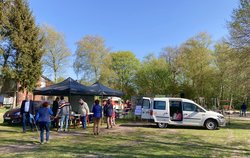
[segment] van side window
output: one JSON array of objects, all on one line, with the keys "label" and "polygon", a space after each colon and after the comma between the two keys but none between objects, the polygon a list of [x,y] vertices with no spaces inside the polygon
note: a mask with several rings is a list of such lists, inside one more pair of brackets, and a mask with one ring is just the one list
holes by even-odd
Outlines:
[{"label": "van side window", "polygon": [[195,104],[183,102],[183,111],[196,111],[197,106]]},{"label": "van side window", "polygon": [[150,100],[147,99],[143,99],[142,106],[142,108],[146,109],[150,109]]},{"label": "van side window", "polygon": [[161,110],[165,110],[166,108],[166,102],[164,101],[154,101],[154,109]]}]

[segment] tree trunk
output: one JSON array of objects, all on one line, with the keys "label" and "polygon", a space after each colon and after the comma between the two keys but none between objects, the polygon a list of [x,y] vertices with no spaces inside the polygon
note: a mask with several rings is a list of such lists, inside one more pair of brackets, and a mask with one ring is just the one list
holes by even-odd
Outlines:
[{"label": "tree trunk", "polygon": [[231,110],[232,108],[233,100],[233,96],[231,94],[230,103],[229,109]]}]

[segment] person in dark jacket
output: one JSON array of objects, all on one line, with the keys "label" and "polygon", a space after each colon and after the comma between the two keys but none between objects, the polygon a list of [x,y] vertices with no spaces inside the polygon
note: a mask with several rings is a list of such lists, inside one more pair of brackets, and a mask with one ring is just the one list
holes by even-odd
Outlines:
[{"label": "person in dark jacket", "polygon": [[31,131],[34,131],[33,127],[32,118],[31,119],[30,115],[34,115],[35,113],[35,109],[33,101],[29,99],[29,96],[27,95],[25,100],[23,100],[21,105],[20,114],[22,118],[22,123],[23,133],[26,133],[26,126],[27,120],[30,125]]},{"label": "person in dark jacket", "polygon": [[43,144],[44,142],[44,128],[46,131],[46,143],[48,143],[49,139],[49,135],[50,131],[49,127],[50,123],[50,116],[54,115],[53,114],[52,110],[49,107],[49,106],[48,102],[44,102],[42,105],[42,106],[38,111],[36,117],[36,122],[40,123],[39,124],[40,130],[40,143]]},{"label": "person in dark jacket", "polygon": [[100,124],[102,116],[102,108],[99,104],[99,100],[95,100],[95,103],[92,109],[94,121],[93,131],[94,135],[99,135],[100,129]]},{"label": "person in dark jacket", "polygon": [[108,130],[111,126],[112,129],[112,120],[113,106],[110,99],[109,100],[108,98],[107,103],[104,107],[104,113],[106,117],[107,121],[106,119],[107,123],[107,128]]},{"label": "person in dark jacket", "polygon": [[[56,97],[56,98],[53,102],[52,110],[54,118],[56,116],[59,106],[59,97]],[[52,127],[55,128],[56,128],[57,125],[58,127],[58,120],[56,119],[55,118],[52,122]]]},{"label": "person in dark jacket", "polygon": [[241,106],[241,116],[246,116],[247,107],[245,101]]}]

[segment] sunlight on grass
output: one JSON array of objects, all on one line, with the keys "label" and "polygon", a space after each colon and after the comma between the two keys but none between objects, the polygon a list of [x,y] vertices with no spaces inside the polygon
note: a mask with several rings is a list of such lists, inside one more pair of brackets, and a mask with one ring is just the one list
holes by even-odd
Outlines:
[{"label": "sunlight on grass", "polygon": [[[138,127],[134,126],[133,127],[125,126],[116,127],[113,129],[104,129],[105,125],[102,126],[102,133],[98,136],[92,135],[92,125],[88,127],[87,131],[83,131],[81,128],[71,129],[70,133],[58,133],[54,131],[51,132],[51,139],[49,144],[41,145],[38,144],[38,132],[28,132],[25,134],[21,133],[21,127],[13,127],[0,125],[0,148],[4,148],[7,150],[5,151],[0,150],[3,154],[0,156],[5,157],[85,157],[246,157],[250,155],[250,142],[248,139],[250,136],[249,130],[250,126],[249,121],[233,120],[230,126],[217,130],[211,131],[201,128],[170,127],[166,129],[160,129],[153,126]],[[9,148],[14,145],[16,149]]]},{"label": "sunlight on grass", "polygon": [[9,109],[4,108],[0,108],[0,123],[4,122],[3,121],[3,116],[5,112],[9,110]]}]

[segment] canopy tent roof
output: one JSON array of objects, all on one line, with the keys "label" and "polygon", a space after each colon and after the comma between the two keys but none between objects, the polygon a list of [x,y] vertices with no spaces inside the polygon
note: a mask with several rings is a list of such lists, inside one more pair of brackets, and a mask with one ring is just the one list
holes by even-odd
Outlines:
[{"label": "canopy tent roof", "polygon": [[105,86],[102,84],[98,82],[97,82],[93,84],[89,87],[91,88],[95,91],[95,95],[104,96],[123,96],[124,94],[122,91],[114,90]]},{"label": "canopy tent roof", "polygon": [[41,88],[37,88],[33,91],[34,95],[45,95],[49,96],[60,95],[68,96],[69,95],[95,95],[96,93],[94,89],[90,87],[86,86],[85,86],[81,84],[69,77],[65,80],[61,82],[47,87]]}]

